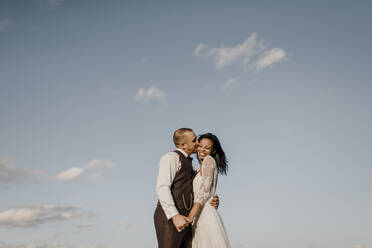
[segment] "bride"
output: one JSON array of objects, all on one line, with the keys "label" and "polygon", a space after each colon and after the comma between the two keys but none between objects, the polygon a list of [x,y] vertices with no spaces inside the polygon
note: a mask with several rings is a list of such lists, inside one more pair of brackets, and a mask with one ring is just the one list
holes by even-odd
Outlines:
[{"label": "bride", "polygon": [[198,140],[199,144],[197,150],[197,154],[200,165],[200,169],[195,177],[193,182],[194,198],[194,204],[188,216],[188,219],[193,222],[193,231],[192,248],[230,248],[230,244],[221,218],[219,214],[215,208],[209,204],[204,204],[210,200],[216,192],[217,178],[217,174],[226,174],[228,167],[224,152],[217,137],[211,133],[207,133],[199,136]]}]

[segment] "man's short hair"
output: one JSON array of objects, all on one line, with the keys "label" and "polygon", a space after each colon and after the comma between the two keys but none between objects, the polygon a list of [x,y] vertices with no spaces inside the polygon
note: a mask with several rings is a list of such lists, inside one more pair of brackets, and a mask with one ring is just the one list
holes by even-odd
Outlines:
[{"label": "man's short hair", "polygon": [[174,132],[173,139],[175,146],[178,147],[184,140],[184,136],[185,132],[193,132],[193,130],[189,128],[180,128],[178,129]]}]

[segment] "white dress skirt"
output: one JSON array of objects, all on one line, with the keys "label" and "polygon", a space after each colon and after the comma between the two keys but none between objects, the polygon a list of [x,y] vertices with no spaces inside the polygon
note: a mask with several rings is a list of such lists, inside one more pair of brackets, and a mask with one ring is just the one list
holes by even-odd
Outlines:
[{"label": "white dress skirt", "polygon": [[201,170],[202,174],[198,173],[195,177],[193,182],[194,198],[194,202],[199,202],[202,206],[200,214],[195,219],[193,223],[193,231],[192,248],[231,248],[222,219],[217,210],[212,206],[209,203],[215,194],[217,182],[217,172],[216,163],[212,156],[205,157],[201,166]]}]

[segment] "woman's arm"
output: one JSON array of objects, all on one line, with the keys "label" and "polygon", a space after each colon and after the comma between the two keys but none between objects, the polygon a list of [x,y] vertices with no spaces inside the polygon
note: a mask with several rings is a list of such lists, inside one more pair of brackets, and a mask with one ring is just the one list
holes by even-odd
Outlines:
[{"label": "woman's arm", "polygon": [[211,188],[212,186],[214,175],[215,168],[215,164],[214,159],[210,156],[208,156],[204,158],[201,169],[202,175],[202,182],[199,189],[194,191],[196,192],[196,193],[194,201],[194,204],[188,216],[188,217],[191,223],[195,217],[200,213],[201,208],[210,197],[212,192]]}]

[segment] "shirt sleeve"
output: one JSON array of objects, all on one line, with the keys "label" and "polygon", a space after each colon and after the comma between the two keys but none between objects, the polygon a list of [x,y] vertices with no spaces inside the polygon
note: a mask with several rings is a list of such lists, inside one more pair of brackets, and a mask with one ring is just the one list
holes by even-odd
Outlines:
[{"label": "shirt sleeve", "polygon": [[193,202],[197,202],[202,205],[211,197],[212,191],[213,180],[215,171],[215,163],[214,159],[210,156],[208,156],[204,158],[201,171],[202,171],[202,180],[199,189],[194,192],[196,192],[195,201]]},{"label": "shirt sleeve", "polygon": [[179,213],[175,206],[174,200],[172,196],[170,188],[173,182],[175,175],[177,171],[180,167],[180,162],[178,154],[174,152],[171,152],[166,154],[160,159],[159,164],[159,170],[156,189],[159,200],[168,220]]}]

